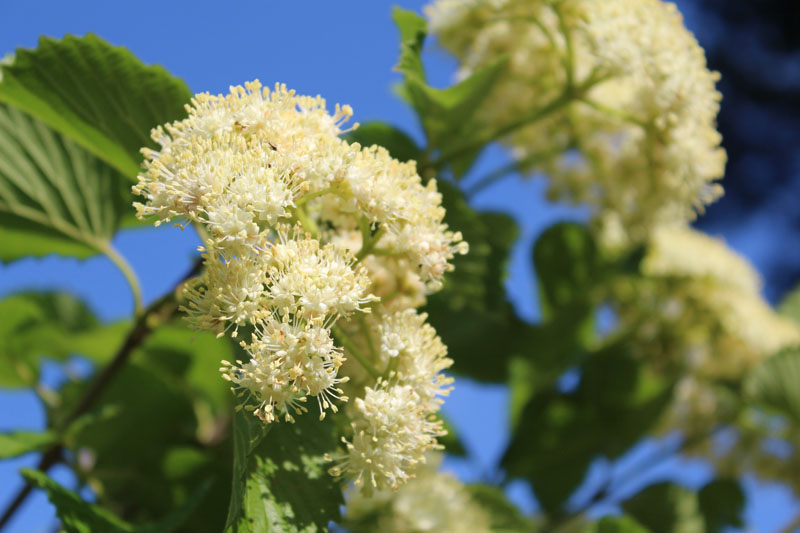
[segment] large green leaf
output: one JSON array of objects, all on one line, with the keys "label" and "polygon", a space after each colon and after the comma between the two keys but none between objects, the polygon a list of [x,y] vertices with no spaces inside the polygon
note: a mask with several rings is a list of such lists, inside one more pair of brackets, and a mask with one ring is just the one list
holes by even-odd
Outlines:
[{"label": "large green leaf", "polygon": [[113,533],[134,531],[133,526],[96,505],[85,502],[75,493],[63,487],[41,472],[32,470],[23,470],[22,474],[30,484],[45,491],[51,503],[55,506],[57,515],[61,523],[61,527],[68,533],[86,533],[101,532]]},{"label": "large green leaf", "polygon": [[[261,424],[251,413],[239,412],[235,417],[234,439],[243,445],[235,455],[235,461],[242,461],[242,451],[260,439],[246,459],[247,466],[241,479],[234,478],[234,495],[241,497],[239,504],[232,502],[229,519],[231,532],[310,532],[327,531],[329,521],[340,521],[340,507],[344,502],[340,486],[327,472],[325,454],[336,451],[336,442],[334,424],[330,417],[323,421],[312,415],[298,416],[296,423],[274,423],[266,437],[260,437],[263,430],[252,430],[252,424]],[[243,489],[240,493],[235,486],[243,481]],[[237,474],[241,469],[235,465],[234,470]],[[240,429],[244,425],[250,429]]]},{"label": "large green leaf", "polygon": [[467,205],[460,191],[448,183],[439,183],[447,213],[445,220],[451,229],[461,231],[470,248],[469,253],[454,259],[455,270],[446,275],[443,289],[429,298],[425,309],[429,314],[429,320],[442,338],[455,362],[453,371],[484,381],[504,381],[507,374],[507,363],[513,352],[518,332],[526,327],[516,317],[513,309],[506,299],[504,283],[505,271],[511,247],[517,236],[517,228],[513,221],[505,215],[485,213],[479,214]]},{"label": "large green leaf", "polygon": [[580,484],[584,478],[586,470],[594,458],[601,455],[613,459],[620,456],[654,425],[672,397],[671,382],[654,375],[639,361],[625,353],[623,346],[611,346],[589,357],[580,368],[581,376],[579,385],[573,391],[561,392],[554,388],[538,390],[524,408],[503,460],[503,465],[511,477],[524,477],[532,483],[537,498],[549,515],[560,516],[565,501]]},{"label": "large green leaf", "polygon": [[0,387],[34,386],[38,378],[38,361],[43,356],[62,359],[74,354],[81,354],[96,359],[109,358],[121,343],[127,328],[125,323],[101,325],[84,303],[65,293],[49,292],[45,293],[23,293],[10,296],[0,301],[0,315],[3,319],[0,323]]},{"label": "large green leaf", "polygon": [[130,183],[116,171],[67,138],[51,129],[42,122],[12,107],[0,104],[0,244],[0,260],[9,261],[28,255],[42,255],[54,253],[84,257],[100,252],[108,251],[112,237],[122,221],[123,213],[127,211],[132,213]]},{"label": "large green leaf", "polygon": [[785,350],[764,360],[756,369],[749,373],[745,381],[745,392],[749,400],[761,406],[775,410],[797,423],[800,422],[800,371],[800,348],[794,348]]},{"label": "large green leaf", "polygon": [[90,34],[83,37],[67,36],[60,40],[42,37],[36,50],[18,49],[12,64],[3,66],[0,87],[0,99],[38,118],[85,148],[131,179],[137,175],[142,158],[139,151],[142,146],[154,146],[149,134],[152,127],[185,117],[184,106],[192,96],[186,85],[159,66],[146,66],[125,48],[112,46],[97,36]]},{"label": "large green leaf", "polygon": [[0,433],[0,459],[4,459],[14,457],[36,451],[41,451],[57,442],[58,439],[56,434],[50,431],[40,432],[19,431],[10,433]]}]

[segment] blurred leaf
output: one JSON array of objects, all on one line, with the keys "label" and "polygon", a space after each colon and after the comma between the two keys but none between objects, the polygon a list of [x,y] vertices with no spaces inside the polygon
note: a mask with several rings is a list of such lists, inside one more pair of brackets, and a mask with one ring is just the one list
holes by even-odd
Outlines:
[{"label": "blurred leaf", "polygon": [[744,528],[742,517],[746,502],[745,494],[738,479],[714,479],[706,485],[698,492],[699,507],[705,521],[705,532],[710,533],[721,533],[730,528]]},{"label": "blurred leaf", "polygon": [[49,431],[41,432],[18,431],[10,433],[0,433],[0,459],[5,459],[14,457],[36,451],[40,451],[59,441],[55,433]]},{"label": "blurred leaf", "polygon": [[792,319],[796,322],[800,323],[800,286],[798,286],[785,295],[778,307],[778,311],[779,313]]},{"label": "blurred leaf", "polygon": [[[225,518],[226,506],[217,504],[229,498],[231,470],[230,442],[227,438],[231,398],[227,382],[221,379],[218,371],[220,359],[233,359],[231,343],[208,334],[190,331],[181,321],[158,327],[133,354],[129,362],[115,377],[87,415],[98,415],[98,419],[72,431],[68,443],[73,450],[81,450],[83,459],[78,470],[94,489],[101,503],[125,518],[137,523],[150,522],[164,516],[190,499],[197,486],[212,477],[214,481],[197,508],[187,518],[184,530],[221,529]],[[62,405],[51,412],[50,424],[57,426],[87,389],[88,381],[68,383],[62,390]],[[108,408],[116,408],[114,417],[100,416]]]},{"label": "blurred leaf", "polygon": [[447,433],[445,436],[438,438],[439,443],[445,447],[444,452],[450,455],[461,456],[466,456],[467,453],[455,428],[449,420],[440,412],[435,416],[443,422],[443,426]]},{"label": "blurred leaf", "polygon": [[597,283],[601,268],[601,260],[597,247],[589,230],[583,226],[573,223],[559,223],[547,229],[536,242],[533,253],[534,264],[537,276],[542,313],[546,319],[562,311],[580,307],[591,307],[590,297],[591,287]]},{"label": "blurred leaf", "polygon": [[349,142],[357,142],[366,147],[374,145],[378,145],[387,149],[393,157],[401,161],[415,160],[419,160],[421,155],[421,151],[407,134],[396,128],[388,124],[380,122],[368,122],[361,125],[355,130],[348,134],[347,138]]},{"label": "blurred leaf", "polygon": [[104,532],[113,533],[134,531],[134,527],[109,512],[96,505],[85,502],[75,493],[66,489],[41,472],[27,469],[22,470],[22,474],[30,484],[45,491],[51,503],[55,506],[57,515],[61,523],[61,527],[68,533],[83,533]]},{"label": "blurred leaf", "polygon": [[761,406],[775,410],[788,417],[796,423],[800,422],[800,367],[800,349],[793,348],[784,350],[766,359],[746,376],[744,387],[745,393],[749,400]]},{"label": "blurred leaf", "polygon": [[[469,254],[453,259],[455,270],[446,274],[443,289],[429,298],[425,310],[429,315],[430,322],[442,338],[455,362],[454,371],[482,381],[504,381],[507,374],[507,364],[514,348],[517,332],[527,326],[518,320],[511,305],[507,302],[503,280],[510,251],[517,235],[517,229],[514,221],[505,215],[486,213],[479,214],[467,205],[460,190],[442,181],[439,186],[447,212],[445,221],[453,231],[460,231],[470,246]],[[490,356],[491,364],[486,363]]]},{"label": "blurred leaf", "polygon": [[628,516],[608,516],[602,518],[596,522],[592,523],[585,531],[587,533],[649,533],[648,529],[642,526],[639,522]]},{"label": "blurred leaf", "polygon": [[43,355],[56,359],[64,359],[73,354],[83,354],[91,357],[110,356],[123,341],[127,324],[101,325],[85,304],[65,293],[47,292],[43,293],[22,293],[10,296],[0,301],[0,316],[4,317],[0,324],[0,387],[32,386],[38,378],[38,362]]},{"label": "blurred leaf", "polygon": [[122,213],[128,211],[132,213],[130,183],[118,172],[92,155],[69,139],[51,129],[42,122],[14,108],[0,104],[0,243],[0,260],[9,261],[28,255],[43,255],[55,253],[83,258],[107,250],[110,246],[110,240],[121,223]]},{"label": "blurred leaf", "polygon": [[32,470],[23,470],[22,474],[32,485],[44,490],[47,494],[50,501],[56,508],[57,515],[61,522],[61,526],[67,533],[113,533],[124,532],[147,533],[161,533],[173,531],[184,522],[208,490],[210,484],[206,481],[195,488],[191,496],[183,504],[157,523],[139,526],[134,526],[124,521],[97,505],[83,501],[78,494],[63,487],[41,472]]},{"label": "blurred leaf", "polygon": [[[312,415],[298,416],[296,423],[273,423],[268,433],[253,450],[247,459],[247,468],[243,475],[244,488],[239,505],[232,504],[228,522],[232,525],[230,531],[243,532],[258,531],[305,532],[326,531],[329,521],[340,521],[340,507],[344,502],[341,488],[327,472],[326,453],[334,452],[337,447],[333,421],[329,418],[323,421]],[[243,443],[241,449],[250,447],[260,434],[258,430],[234,428],[235,441]],[[250,413],[238,412],[234,424],[238,426],[254,424],[245,417],[253,418],[256,424],[263,424]],[[236,452],[234,461],[240,461],[242,453]],[[234,494],[236,494],[236,479],[234,479]],[[238,506],[240,513],[234,512]]]},{"label": "blurred leaf", "polygon": [[36,117],[82,146],[132,180],[137,176],[142,158],[139,151],[142,146],[156,146],[148,135],[152,127],[186,117],[184,105],[190,102],[191,94],[184,82],[172,76],[162,67],[145,65],[125,48],[112,46],[95,35],[89,34],[83,37],[66,36],[61,41],[42,36],[36,50],[18,49],[13,63],[2,67],[2,81],[0,85],[0,99]]},{"label": "blurred leaf", "polygon": [[694,492],[669,482],[661,482],[647,487],[622,504],[623,509],[654,533],[703,533],[705,530],[697,496]]},{"label": "blurred leaf", "polygon": [[502,57],[486,65],[455,85],[442,89],[434,88],[427,85],[421,54],[427,30],[427,21],[414,12],[395,7],[393,14],[394,20],[400,32],[401,44],[400,58],[395,69],[405,76],[405,84],[398,89],[401,97],[413,106],[425,131],[429,147],[440,149],[457,178],[466,173],[484,147],[480,140],[487,130],[475,119],[475,114],[504,70],[508,57]]},{"label": "blurred leaf", "polygon": [[531,521],[523,516],[517,507],[508,501],[502,491],[497,487],[481,484],[466,485],[475,503],[484,509],[491,519],[491,531],[500,531],[508,533],[520,532],[519,533],[533,531],[533,526]]},{"label": "blurred leaf", "polygon": [[636,359],[624,353],[624,346],[612,346],[589,357],[580,368],[581,382],[574,391],[563,393],[550,387],[536,392],[521,414],[518,425],[503,459],[503,465],[510,477],[523,477],[531,481],[538,500],[549,515],[559,516],[565,501],[580,484],[588,467],[594,458],[600,455],[613,459],[623,454],[649,429],[654,425],[671,398],[671,383],[653,374]]},{"label": "blurred leaf", "polygon": [[395,6],[393,10],[393,19],[399,30],[401,42],[401,51],[399,60],[395,70],[403,73],[406,77],[419,79],[424,82],[425,78],[424,70],[420,56],[427,31],[427,23],[425,19],[412,11]]}]

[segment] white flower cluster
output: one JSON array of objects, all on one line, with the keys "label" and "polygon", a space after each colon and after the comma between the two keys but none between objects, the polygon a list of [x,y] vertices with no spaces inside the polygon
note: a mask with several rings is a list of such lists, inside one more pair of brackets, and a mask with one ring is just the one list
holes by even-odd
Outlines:
[{"label": "white flower cluster", "polygon": [[396,492],[381,491],[366,499],[359,491],[352,491],[347,498],[345,522],[349,530],[356,532],[379,531],[387,533],[461,532],[486,533],[492,531],[490,518],[486,511],[477,504],[464,485],[449,473],[436,472],[442,458],[437,454],[429,454],[426,465],[419,470],[416,478],[410,481]]},{"label": "white flower cluster", "polygon": [[490,132],[512,126],[513,132],[504,139],[526,171],[548,173],[553,196],[593,204],[601,234],[612,245],[646,238],[650,229],[658,225],[683,223],[722,193],[716,182],[723,174],[725,159],[715,122],[721,96],[714,87],[719,75],[707,69],[704,52],[684,26],[675,5],[657,0],[438,0],[426,10],[439,42],[461,61],[460,75],[465,77],[503,55],[509,56],[508,67],[483,106],[481,118]]},{"label": "white flower cluster", "polygon": [[652,235],[647,254],[642,263],[642,277],[631,282],[627,280],[613,288],[613,296],[621,327],[634,332],[634,344],[653,365],[681,370],[684,374],[676,389],[675,401],[664,427],[673,428],[677,425],[690,431],[706,429],[712,420],[726,412],[724,404],[713,384],[720,380],[740,380],[758,363],[784,347],[800,344],[800,330],[796,323],[777,314],[761,296],[761,282],[753,267],[721,241],[689,228],[660,228]]},{"label": "white flower cluster", "polygon": [[408,309],[387,316],[378,328],[381,360],[389,371],[387,380],[379,380],[375,388],[367,388],[365,397],[355,401],[356,419],[353,423],[354,435],[352,441],[344,440],[348,454],[339,458],[340,463],[331,469],[333,475],[352,472],[356,485],[368,493],[374,488],[382,489],[387,487],[395,489],[410,478],[418,463],[424,460],[424,453],[440,448],[436,438],[445,434],[441,421],[434,416],[443,401],[439,397],[448,395],[453,379],[440,373],[452,364],[452,360],[446,357],[447,350],[431,326],[425,323],[426,315]]},{"label": "white flower cluster", "polygon": [[[224,363],[220,370],[246,408],[267,423],[304,414],[309,396],[317,400],[321,418],[348,399],[343,388],[352,376],[343,374],[344,361],[355,358],[363,367],[357,383],[347,385],[356,396],[352,441],[334,471],[377,486],[395,485],[409,478],[427,450],[437,447],[436,438],[443,434],[441,423],[430,420],[452,380],[440,374],[451,362],[435,332],[413,308],[424,302],[425,295],[438,288],[454,254],[468,251],[459,234],[448,231],[434,179],[423,185],[413,162],[400,163],[379,146],[365,147],[340,139],[341,124],[353,114],[349,106],[339,107],[330,116],[321,97],[299,96],[279,84],[271,91],[254,82],[232,89],[227,96],[196,95],[187,109],[188,118],[153,130],[152,135],[161,150],[144,149],[144,170],[133,190],[147,201],[135,204],[140,218],[155,217],[157,225],[174,218],[197,225],[203,239],[204,273],[185,284],[183,308],[194,327],[236,337],[244,327],[250,338],[239,343],[250,359]],[[373,333],[362,327],[365,312],[387,342],[364,356],[357,347],[371,343]],[[403,290],[387,289],[387,279],[402,280]]]}]

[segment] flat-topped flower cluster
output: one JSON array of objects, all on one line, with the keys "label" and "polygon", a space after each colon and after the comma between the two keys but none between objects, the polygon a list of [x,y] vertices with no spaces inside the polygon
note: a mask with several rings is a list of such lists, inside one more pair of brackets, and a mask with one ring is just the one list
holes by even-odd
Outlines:
[{"label": "flat-topped flower cluster", "polygon": [[[327,113],[323,98],[297,95],[280,84],[269,90],[256,82],[232,88],[227,96],[196,95],[187,109],[187,119],[153,129],[152,136],[160,150],[144,149],[144,169],[133,191],[146,199],[135,205],[140,218],[154,217],[156,225],[173,219],[197,225],[202,238],[203,274],[185,284],[183,309],[195,328],[239,337],[241,329],[249,337],[239,342],[249,360],[223,361],[222,377],[230,382],[243,407],[268,424],[282,419],[289,422],[306,412],[309,397],[317,401],[320,419],[347,401],[349,392],[358,396],[351,409],[353,434],[332,473],[347,475],[369,488],[396,487],[410,477],[444,432],[440,423],[431,420],[453,380],[441,373],[453,362],[425,316],[414,311],[431,291],[437,290],[454,254],[468,251],[459,234],[448,230],[434,179],[423,185],[414,162],[401,163],[379,146],[364,147],[341,138],[342,126],[353,113],[348,105]],[[355,358],[363,368],[352,368],[353,383],[344,362]]]}]

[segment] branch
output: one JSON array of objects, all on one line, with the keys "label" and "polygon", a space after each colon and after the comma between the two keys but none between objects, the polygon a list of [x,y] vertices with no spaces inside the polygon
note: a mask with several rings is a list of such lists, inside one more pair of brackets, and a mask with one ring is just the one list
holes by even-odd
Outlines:
[{"label": "branch", "polygon": [[[140,314],[120,347],[113,358],[103,370],[94,377],[90,386],[78,403],[61,424],[62,429],[67,427],[69,423],[88,411],[108,387],[118,373],[122,369],[134,350],[139,347],[158,326],[176,314],[178,309],[173,289],[158,300],[154,302]],[[26,482],[0,517],[0,528],[4,527],[27,498],[32,490],[32,486]],[[58,444],[48,448],[44,453],[36,469],[44,472],[62,459],[63,446]],[[202,267],[202,261],[198,259],[194,266],[181,280],[178,285],[187,279],[196,275]]]}]

